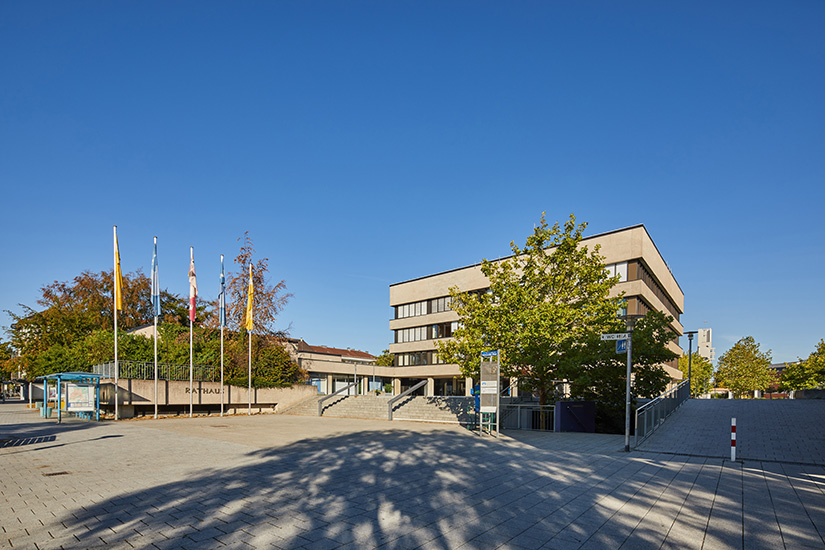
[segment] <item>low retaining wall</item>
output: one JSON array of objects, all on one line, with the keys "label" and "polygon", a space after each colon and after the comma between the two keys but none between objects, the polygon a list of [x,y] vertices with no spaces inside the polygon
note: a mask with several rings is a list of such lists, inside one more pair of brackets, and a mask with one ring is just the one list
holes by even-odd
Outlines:
[{"label": "low retaining wall", "polygon": [[825,399],[825,390],[813,389],[807,390],[798,390],[794,392],[794,399]]},{"label": "low retaining wall", "polygon": [[[254,412],[276,412],[311,396],[317,395],[316,387],[303,384],[285,388],[252,388],[251,402]],[[155,380],[119,379],[119,409],[123,408],[122,416],[127,417],[134,413],[134,407],[155,407]],[[190,385],[188,381],[174,381],[158,380],[157,402],[159,407],[188,407],[190,403]],[[191,395],[193,405],[202,409],[212,409],[219,408],[221,401],[221,384],[217,382],[193,382]],[[227,385],[224,389],[224,407],[230,414],[234,411],[246,412],[249,405],[249,393],[247,388]],[[114,380],[110,379],[101,379],[100,396],[101,409],[114,410]]]}]

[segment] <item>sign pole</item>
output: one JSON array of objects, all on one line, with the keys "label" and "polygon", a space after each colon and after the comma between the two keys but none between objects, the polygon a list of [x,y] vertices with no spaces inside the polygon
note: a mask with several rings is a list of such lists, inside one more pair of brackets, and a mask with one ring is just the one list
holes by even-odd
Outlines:
[{"label": "sign pole", "polygon": [[[480,376],[480,414],[482,415],[481,432],[483,435],[483,415],[488,414],[488,425],[492,436],[493,419],[489,415],[496,414],[496,437],[498,437],[500,404],[500,393],[499,389],[500,375],[500,355],[498,350],[481,352],[481,356],[479,372]],[[485,358],[490,360],[485,362]]]},{"label": "sign pole", "polygon": [[496,438],[500,437],[500,413],[501,409],[500,404],[500,386],[501,370],[500,353],[497,356],[498,359],[497,363],[496,382],[497,380],[496,402]]},{"label": "sign pole", "polygon": [[619,317],[623,319],[627,322],[627,333],[619,333],[601,334],[601,341],[615,341],[626,340],[627,365],[626,372],[626,402],[625,435],[625,452],[630,452],[630,426],[631,404],[631,382],[632,360],[632,333],[635,320],[644,316],[636,315],[632,316],[627,316]]},{"label": "sign pole", "polygon": [[625,451],[630,452],[630,426],[631,404],[631,387],[632,345],[632,332],[629,330],[627,341],[627,357],[626,380],[626,408],[625,431]]}]

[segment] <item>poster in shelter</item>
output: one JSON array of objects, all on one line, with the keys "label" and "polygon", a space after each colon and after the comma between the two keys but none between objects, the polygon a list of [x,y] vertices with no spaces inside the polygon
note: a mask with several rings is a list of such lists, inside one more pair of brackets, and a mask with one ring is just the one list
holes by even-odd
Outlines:
[{"label": "poster in shelter", "polygon": [[67,397],[68,409],[74,411],[95,411],[95,386],[88,384],[67,384]]}]

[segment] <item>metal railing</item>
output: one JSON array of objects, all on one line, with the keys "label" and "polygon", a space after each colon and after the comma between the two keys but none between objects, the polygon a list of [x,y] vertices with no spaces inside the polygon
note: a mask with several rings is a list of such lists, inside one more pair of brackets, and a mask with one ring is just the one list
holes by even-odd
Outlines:
[{"label": "metal railing", "polygon": [[[118,378],[149,380],[154,380],[154,363],[131,361],[118,361]],[[190,365],[172,364],[162,364],[158,363],[158,379],[173,381],[188,381],[190,376]],[[199,381],[220,382],[220,368],[210,365],[193,365],[193,381]],[[92,367],[92,372],[107,378],[115,378],[115,362],[103,363]]]},{"label": "metal railing", "polygon": [[539,405],[535,403],[527,403],[525,404],[502,404],[501,411],[500,429],[507,429],[530,430],[542,430],[542,419],[545,427],[544,431],[554,431],[554,421],[555,405]]},{"label": "metal railing", "polygon": [[318,400],[318,416],[322,416],[323,410],[323,403],[328,400],[335,396],[347,391],[358,384],[357,380],[356,382],[349,383],[349,384],[341,388],[333,393],[322,398]]},{"label": "metal railing", "polygon": [[410,388],[397,396],[389,400],[388,405],[388,420],[391,421],[393,420],[393,407],[396,402],[422,387],[428,383],[428,380],[425,379]]},{"label": "metal railing", "polygon": [[683,382],[642,406],[637,409],[635,415],[635,424],[634,447],[635,447],[657,429],[669,415],[685,402],[690,396],[690,389],[688,385],[688,380]]}]

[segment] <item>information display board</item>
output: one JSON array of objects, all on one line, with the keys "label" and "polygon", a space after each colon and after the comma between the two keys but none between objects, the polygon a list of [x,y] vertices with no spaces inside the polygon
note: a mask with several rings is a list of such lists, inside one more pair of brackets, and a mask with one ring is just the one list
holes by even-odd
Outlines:
[{"label": "information display board", "polygon": [[91,384],[73,384],[69,383],[67,386],[67,409],[70,411],[95,411],[95,386]]},{"label": "information display board", "polygon": [[486,351],[487,357],[483,353],[480,365],[480,413],[498,413],[499,378],[500,368],[498,354],[493,355]]}]

